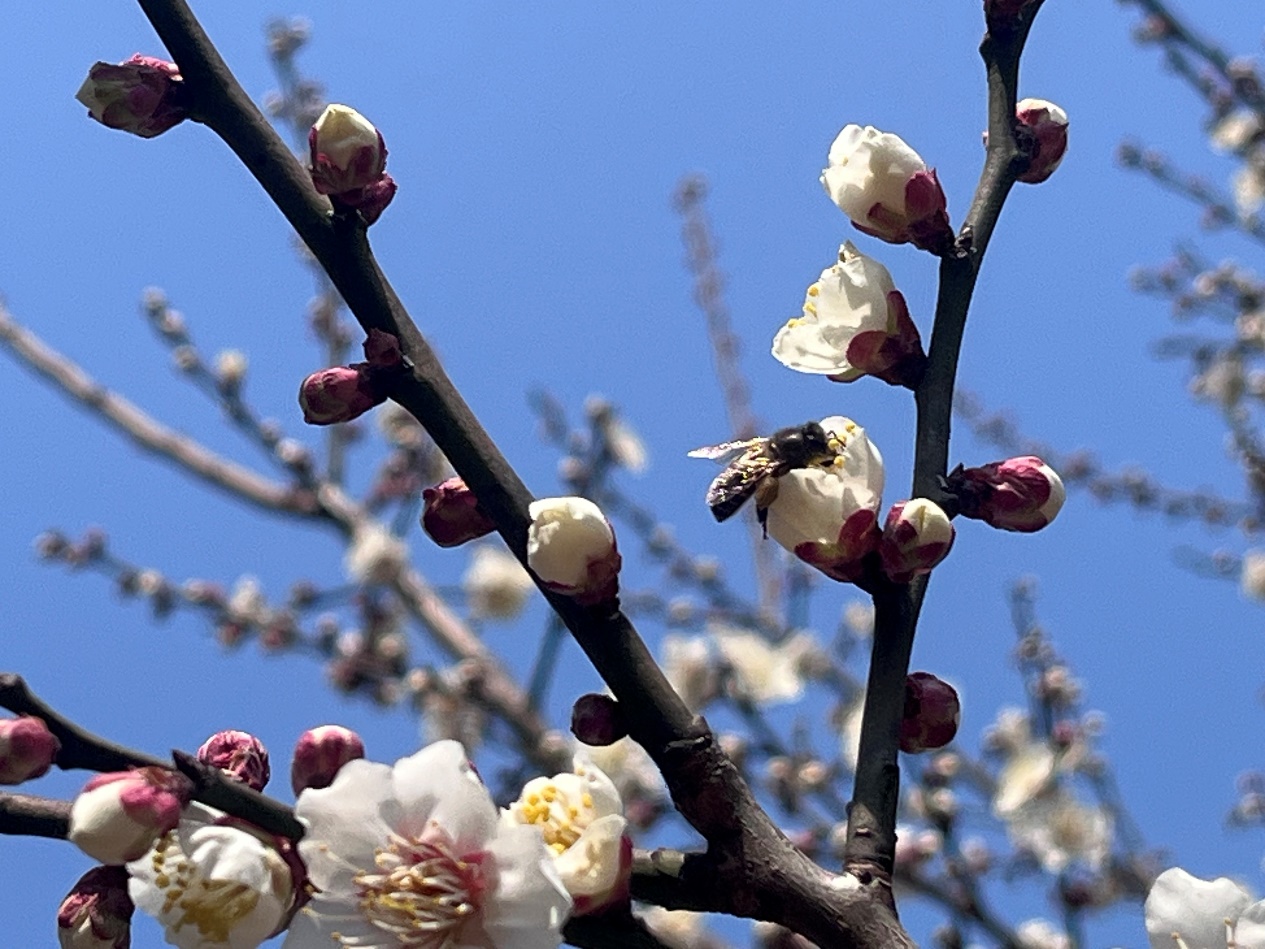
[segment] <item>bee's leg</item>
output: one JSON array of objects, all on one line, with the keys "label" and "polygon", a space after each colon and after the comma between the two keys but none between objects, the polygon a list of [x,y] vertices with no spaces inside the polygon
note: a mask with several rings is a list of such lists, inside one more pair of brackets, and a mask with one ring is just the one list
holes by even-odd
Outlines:
[{"label": "bee's leg", "polygon": [[774,477],[766,477],[759,485],[754,494],[756,506],[757,518],[763,532],[763,537],[767,540],[768,533],[767,522],[769,506],[774,502],[778,493],[778,479]]}]

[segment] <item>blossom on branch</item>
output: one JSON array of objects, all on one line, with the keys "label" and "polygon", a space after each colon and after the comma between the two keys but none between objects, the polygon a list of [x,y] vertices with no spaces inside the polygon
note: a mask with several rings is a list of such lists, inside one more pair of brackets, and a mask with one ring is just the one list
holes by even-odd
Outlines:
[{"label": "blossom on branch", "polygon": [[879,546],[879,553],[884,572],[893,582],[906,583],[915,577],[928,573],[948,555],[955,538],[955,530],[949,517],[938,505],[926,498],[916,498],[895,504],[889,511]]},{"label": "blossom on branch", "polygon": [[554,949],[561,943],[560,929],[571,904],[539,831],[504,821],[458,742],[440,741],[391,766],[360,760],[348,762],[328,788],[303,790],[295,811],[308,830],[299,847],[316,892],[292,922],[283,949],[326,949],[331,946],[462,947],[466,949]]},{"label": "blossom on branch", "polygon": [[423,490],[423,512],[421,516],[421,525],[425,532],[440,547],[454,547],[486,535],[495,529],[495,524],[479,506],[475,495],[462,478],[455,476]]},{"label": "blossom on branch", "polygon": [[185,120],[189,116],[183,105],[183,80],[175,63],[137,53],[121,64],[98,62],[90,68],[88,76],[77,93],[75,98],[88,108],[91,117],[107,127],[129,132],[144,138],[155,137]]},{"label": "blossom on branch", "polygon": [[306,423],[317,425],[329,425],[353,420],[387,399],[391,382],[405,367],[398,339],[391,334],[371,328],[363,345],[366,360],[345,366],[327,368],[310,374],[302,382],[299,393],[299,402]]},{"label": "blossom on branch", "polygon": [[363,741],[357,733],[345,727],[336,725],[326,725],[309,729],[302,734],[296,743],[291,764],[291,787],[296,796],[305,788],[327,788],[343,765],[352,760],[363,758],[365,754]]},{"label": "blossom on branch", "polygon": [[1068,141],[1068,115],[1062,108],[1051,102],[1042,99],[1026,98],[1016,104],[1016,120],[1030,130],[1035,140],[1035,148],[1028,169],[1018,176],[1018,181],[1035,184],[1047,180],[1059,166],[1066,152]]},{"label": "blossom on branch", "polygon": [[126,865],[131,878],[129,892],[136,905],[163,924],[167,942],[183,949],[209,949],[220,945],[232,949],[251,949],[283,928],[302,889],[296,882],[295,867],[264,833],[204,805],[193,803],[186,808],[177,828],[164,834],[150,852]]},{"label": "blossom on branch", "polygon": [[72,804],[68,839],[91,857],[107,865],[123,864],[144,855],[159,837],[176,826],[182,809],[191,798],[192,788],[187,778],[162,768],[148,767],[124,772],[103,773],[91,778]]},{"label": "blossom on branch", "polygon": [[981,520],[996,528],[1020,532],[1033,532],[1047,526],[1060,511],[1066,497],[1065,487],[1057,473],[1036,456],[1023,456],[972,468],[958,468],[948,476],[948,487],[958,495],[962,515]]},{"label": "blossom on branch", "polygon": [[122,866],[98,866],[89,870],[77,881],[63,900],[57,914],[58,941],[62,949],[127,949],[130,945],[130,924],[135,907],[128,893],[128,873]]},{"label": "blossom on branch", "polygon": [[476,618],[508,620],[518,616],[535,586],[530,576],[517,559],[506,550],[485,544],[474,547],[469,565],[462,577],[461,583],[471,615]]},{"label": "blossom on branch", "polygon": [[528,825],[537,829],[554,858],[554,865],[564,886],[574,902],[574,913],[578,915],[596,911],[628,898],[632,851],[631,840],[625,834],[627,825],[620,796],[610,778],[595,766],[577,758],[573,772],[532,779],[525,785],[518,799],[503,812],[503,819],[512,825]]},{"label": "blossom on branch", "polygon": [[827,167],[821,173],[821,183],[833,201],[850,218],[857,229],[890,243],[909,243],[937,254],[944,252],[954,240],[946,210],[947,202],[934,170],[897,135],[880,131],[873,127],[850,124],[841,131],[830,148]]},{"label": "blossom on branch", "polygon": [[262,791],[270,778],[270,766],[268,753],[262,742],[256,737],[244,731],[230,729],[219,732],[212,736],[199,748],[196,756],[199,761],[223,771],[228,777],[257,791]]},{"label": "blossom on branch", "polygon": [[850,382],[870,374],[894,385],[916,386],[926,362],[918,330],[910,317],[903,295],[895,289],[890,273],[880,262],[860,253],[850,241],[840,247],[837,263],[822,272],[818,281],[808,287],[801,317],[791,319],[774,337],[772,353],[784,366],[801,372],[825,375],[836,382]]},{"label": "blossom on branch", "polygon": [[397,185],[385,171],[387,151],[382,135],[366,118],[354,109],[340,104],[329,104],[309,131],[310,171],[314,186],[319,193],[330,196],[336,207],[359,211],[367,224],[373,224],[394,197]]},{"label": "blossom on branch", "polygon": [[569,596],[586,605],[614,599],[618,591],[618,574],[621,564],[612,527],[596,504],[582,497],[536,499],[529,506],[530,523],[527,540],[527,564],[549,590]]},{"label": "blossom on branch", "polygon": [[0,720],[0,784],[9,785],[19,784],[42,776],[49,770],[60,750],[60,742],[50,731],[43,720],[33,716],[25,716]]},{"label": "blossom on branch", "polygon": [[1238,884],[1224,877],[1209,881],[1194,877],[1181,868],[1175,867],[1162,872],[1155,880],[1146,899],[1144,910],[1146,930],[1152,949],[1171,949],[1175,946],[1220,948],[1229,945],[1250,949],[1265,945],[1265,900],[1253,902],[1250,895]]},{"label": "blossom on branch", "polygon": [[906,676],[904,704],[899,736],[899,748],[906,753],[916,753],[944,747],[955,737],[961,719],[961,706],[957,692],[952,686],[930,673],[915,672]]},{"label": "blossom on branch", "polygon": [[885,474],[881,455],[862,427],[845,417],[835,416],[821,420],[822,427],[839,445],[833,465],[795,469],[779,478],[777,495],[768,508],[768,534],[784,548],[832,578],[843,581],[856,580],[863,571],[863,561],[876,547],[880,536],[877,525]]}]

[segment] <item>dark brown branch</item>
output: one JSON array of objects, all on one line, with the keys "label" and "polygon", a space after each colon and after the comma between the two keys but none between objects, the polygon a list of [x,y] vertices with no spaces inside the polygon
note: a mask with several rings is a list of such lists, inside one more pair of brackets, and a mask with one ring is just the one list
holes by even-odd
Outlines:
[{"label": "dark brown branch", "polygon": [[11,792],[0,792],[0,834],[35,836],[56,839],[66,839],[68,835],[71,806],[70,802]]},{"label": "dark brown branch", "polygon": [[[950,421],[956,372],[970,302],[981,263],[1007,195],[1029,159],[1017,134],[1015,112],[1020,55],[1041,0],[1030,4],[1015,29],[1003,36],[986,35],[981,47],[988,83],[988,144],[984,167],[969,210],[953,247],[941,259],[937,304],[925,375],[915,391],[917,418],[912,497],[942,498],[940,481],[948,471]],[[890,882],[894,863],[896,811],[899,799],[898,734],[903,707],[904,687],[918,617],[926,590],[926,577],[907,586],[875,589],[875,626],[856,777],[850,813],[844,864],[846,869],[871,872]]]},{"label": "dark brown branch", "polygon": [[[730,911],[780,922],[824,945],[886,946],[910,944],[890,911],[877,900],[871,887],[850,877],[839,878],[845,886],[830,886],[831,878],[795,850],[759,806],[740,774],[719,748],[704,720],[694,717],[671,688],[626,617],[613,604],[589,608],[541,590],[616,696],[636,713],[629,715],[631,735],[650,753],[666,777],[679,811],[707,838],[722,875],[711,880],[718,901],[737,894],[743,897]],[[305,171],[239,85],[183,0],[138,0],[180,69],[192,114],[220,135],[266,190],[329,275],[361,326],[397,336],[410,369],[396,384],[392,397],[418,418],[493,520],[512,551],[525,563],[530,493],[464,402],[377,265],[360,222],[332,215],[328,203],[316,194]]]}]

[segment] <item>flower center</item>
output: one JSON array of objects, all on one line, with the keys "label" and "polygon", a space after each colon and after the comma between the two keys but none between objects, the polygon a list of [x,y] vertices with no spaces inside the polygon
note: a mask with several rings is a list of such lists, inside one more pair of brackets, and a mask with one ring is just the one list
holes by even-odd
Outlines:
[{"label": "flower center", "polygon": [[174,933],[186,926],[192,926],[209,943],[230,943],[230,930],[254,911],[260,900],[260,893],[240,882],[203,878],[174,843],[169,831],[166,846],[156,846],[151,858],[155,876],[155,884],[165,897],[161,913]]},{"label": "flower center", "polygon": [[559,786],[551,783],[526,797],[515,805],[519,818],[522,822],[539,826],[545,843],[556,854],[561,854],[577,842],[584,830],[592,821],[594,806],[591,796],[586,792],[580,794],[578,804],[572,802],[571,796]]},{"label": "flower center", "polygon": [[485,853],[457,855],[449,836],[433,825],[421,837],[409,838],[394,834],[385,848],[378,849],[375,855],[376,872],[362,871],[355,875],[359,908],[364,918],[377,929],[391,934],[402,949],[446,949],[459,944],[462,929],[479,911],[484,893],[490,888],[488,868],[484,866]]}]

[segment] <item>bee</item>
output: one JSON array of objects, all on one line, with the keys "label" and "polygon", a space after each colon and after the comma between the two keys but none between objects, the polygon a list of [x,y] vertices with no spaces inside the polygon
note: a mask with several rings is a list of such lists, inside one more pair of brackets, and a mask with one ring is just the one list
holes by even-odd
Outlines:
[{"label": "bee", "polygon": [[726,520],[739,510],[748,499],[755,497],[758,521],[767,533],[767,512],[777,495],[778,479],[795,469],[829,465],[837,457],[838,437],[824,430],[820,423],[811,421],[801,425],[782,428],[771,435],[698,448],[688,453],[690,457],[708,458],[725,462],[727,467],[712,481],[706,495],[706,502],[718,522]]}]

